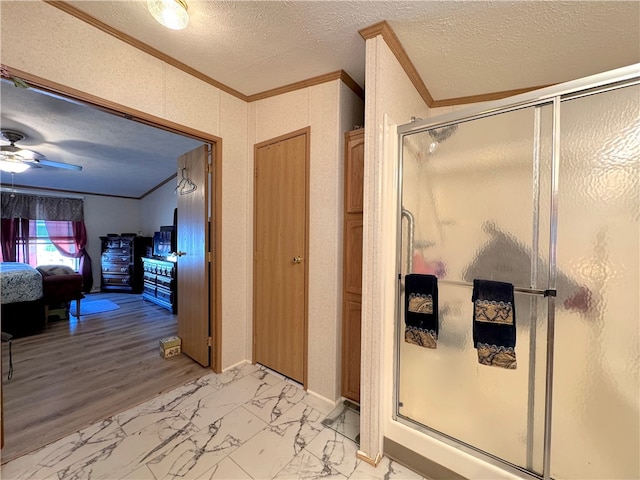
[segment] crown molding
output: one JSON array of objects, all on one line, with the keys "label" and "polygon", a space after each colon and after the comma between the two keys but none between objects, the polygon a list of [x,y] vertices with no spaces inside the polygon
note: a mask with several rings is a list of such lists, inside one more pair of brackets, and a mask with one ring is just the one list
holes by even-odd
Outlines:
[{"label": "crown molding", "polygon": [[[143,197],[138,197],[118,195],[106,194],[73,190],[67,190],[48,187],[41,187],[16,184],[11,184],[1,183],[0,187],[4,193],[5,193],[15,190],[23,190],[23,192],[15,191],[16,194],[29,194],[36,195],[41,194],[46,196],[48,192],[50,196],[58,196],[62,197],[66,195],[72,195],[76,197],[94,196],[126,199],[133,200],[139,200]],[[25,193],[25,191],[31,191],[31,193]]]},{"label": "crown molding", "polygon": [[238,91],[227,86],[183,63],[138,40],[131,36],[111,27],[103,22],[90,15],[63,1],[53,0],[43,0],[43,2],[48,4],[110,35],[146,53],[215,87],[237,98],[247,101],[247,96]]},{"label": "crown molding", "polygon": [[336,80],[341,80],[357,95],[364,100],[364,90],[343,70],[333,72],[314,77],[287,85],[248,96],[248,101],[251,102],[275,96],[324,83]]},{"label": "crown molding", "polygon": [[329,73],[277,88],[251,95],[246,95],[216,80],[135,38],[110,26],[64,1],[56,0],[44,0],[42,1],[116,38],[166,63],[210,85],[246,102],[258,100],[319,84],[337,79],[341,80],[361,98],[364,99],[364,91],[349,75],[342,71]]},{"label": "crown molding", "polygon": [[412,62],[409,58],[401,43],[390,25],[385,20],[365,28],[359,31],[360,35],[366,40],[381,36],[389,48],[428,107],[431,108],[460,105],[496,100],[546,87],[551,85],[542,85],[475,95],[438,100],[434,100]]},{"label": "crown molding", "polygon": [[434,100],[398,38],[389,24],[385,21],[380,22],[359,30],[360,35],[366,40],[374,38],[380,35],[395,56],[398,61],[412,83],[428,107],[433,108]]},{"label": "crown molding", "polygon": [[[364,101],[365,94],[364,89],[343,70],[321,75],[280,87],[250,95],[246,95],[165,54],[145,43],[108,25],[92,16],[61,0],[41,0],[44,2],[168,64],[208,84],[248,103],[304,88],[339,79]],[[438,100],[434,100],[398,38],[387,21],[382,21],[359,30],[360,35],[366,40],[380,35],[393,53],[421,97],[429,108],[467,104],[500,99],[513,95],[526,92],[547,86],[536,86],[484,94]]]},{"label": "crown molding", "polygon": [[345,85],[351,89],[357,96],[363,100],[365,99],[365,92],[363,88],[350,76],[342,69],[340,72],[340,78]]},{"label": "crown molding", "polygon": [[431,108],[460,105],[497,100],[508,97],[547,87],[551,86],[553,84],[549,84],[545,85],[535,86],[503,91],[489,93],[439,100],[435,100]]}]

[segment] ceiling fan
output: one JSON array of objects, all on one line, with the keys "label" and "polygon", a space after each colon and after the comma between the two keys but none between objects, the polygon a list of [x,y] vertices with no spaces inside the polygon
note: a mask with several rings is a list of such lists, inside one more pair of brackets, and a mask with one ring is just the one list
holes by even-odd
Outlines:
[{"label": "ceiling fan", "polygon": [[34,151],[18,147],[14,144],[23,140],[27,137],[20,132],[9,130],[2,130],[0,133],[10,144],[0,146],[0,170],[12,173],[19,173],[23,172],[29,168],[36,167],[36,168],[44,166],[78,171],[82,170],[82,166],[48,160],[38,153]]}]

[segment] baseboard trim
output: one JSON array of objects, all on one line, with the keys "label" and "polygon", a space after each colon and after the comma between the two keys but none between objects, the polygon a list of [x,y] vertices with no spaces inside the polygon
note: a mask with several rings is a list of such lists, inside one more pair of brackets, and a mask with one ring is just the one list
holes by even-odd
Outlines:
[{"label": "baseboard trim", "polygon": [[252,363],[248,360],[243,360],[227,367],[223,368],[222,372],[225,372],[231,369],[239,367],[246,364],[249,364]]},{"label": "baseboard trim", "polygon": [[378,453],[375,458],[376,459],[373,459],[369,457],[363,452],[359,450],[358,450],[356,454],[357,458],[374,467],[378,467],[377,466],[382,458],[382,454]]},{"label": "baseboard trim", "polygon": [[383,438],[383,450],[385,455],[392,460],[402,465],[431,480],[467,480],[466,478],[451,470],[433,461],[386,437]]},{"label": "baseboard trim", "polygon": [[307,394],[308,394],[329,405],[332,405],[334,409],[337,405],[341,403],[342,399],[342,398],[337,399],[339,400],[334,401],[312,390],[308,389],[307,390]]}]

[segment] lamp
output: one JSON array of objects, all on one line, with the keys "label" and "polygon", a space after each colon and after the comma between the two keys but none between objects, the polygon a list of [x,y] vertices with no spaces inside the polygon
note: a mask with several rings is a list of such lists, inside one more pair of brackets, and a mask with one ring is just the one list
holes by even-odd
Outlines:
[{"label": "lamp", "polygon": [[176,30],[184,29],[187,25],[189,21],[188,8],[185,0],[148,0],[147,2],[148,10],[159,23],[168,28]]},{"label": "lamp", "polygon": [[28,164],[20,161],[0,159],[0,171],[12,173],[21,173],[31,167]]}]

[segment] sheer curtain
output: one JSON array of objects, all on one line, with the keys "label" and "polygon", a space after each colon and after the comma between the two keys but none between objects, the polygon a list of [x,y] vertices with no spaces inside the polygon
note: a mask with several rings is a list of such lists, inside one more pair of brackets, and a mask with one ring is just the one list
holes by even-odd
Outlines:
[{"label": "sheer curtain", "polygon": [[[86,250],[87,236],[84,222],[52,221],[45,221],[46,228],[48,232],[50,240],[60,254],[67,257],[80,259],[79,270],[83,277],[83,291],[88,292],[91,290],[93,282],[91,259]],[[73,238],[73,243],[69,243],[69,238]]]}]

